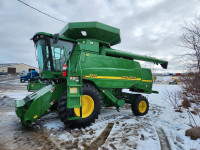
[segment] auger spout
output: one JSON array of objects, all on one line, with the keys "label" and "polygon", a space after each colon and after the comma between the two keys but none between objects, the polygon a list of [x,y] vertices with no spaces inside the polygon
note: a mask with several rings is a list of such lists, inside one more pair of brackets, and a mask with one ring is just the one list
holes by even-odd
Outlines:
[{"label": "auger spout", "polygon": [[152,57],[144,56],[131,53],[126,52],[113,49],[108,48],[104,48],[104,50],[107,56],[120,57],[127,59],[138,60],[150,62],[157,63],[155,64],[159,64],[165,69],[167,69],[168,63],[167,61],[159,59]]}]

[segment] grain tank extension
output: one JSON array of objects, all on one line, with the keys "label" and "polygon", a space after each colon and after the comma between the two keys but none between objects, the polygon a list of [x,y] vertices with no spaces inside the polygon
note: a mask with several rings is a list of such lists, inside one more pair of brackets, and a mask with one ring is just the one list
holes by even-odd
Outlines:
[{"label": "grain tank extension", "polygon": [[[78,22],[76,23],[70,23],[66,26],[57,34],[53,34],[41,32],[35,34],[32,39],[35,45],[37,53],[37,58],[40,71],[40,78],[35,81],[31,81],[27,87],[29,91],[34,91],[33,93],[27,96],[22,100],[16,101],[16,114],[21,119],[22,125],[30,125],[35,121],[43,116],[52,112],[57,111],[62,122],[68,126],[73,127],[85,127],[90,125],[98,116],[102,107],[107,107],[114,106],[118,109],[124,106],[125,102],[131,104],[131,108],[134,115],[141,116],[147,114],[149,107],[148,99],[140,94],[144,93],[149,94],[158,92],[156,91],[152,91],[152,73],[150,69],[146,68],[141,68],[140,63],[136,60],[152,62],[156,64],[160,64],[163,68],[167,69],[168,62],[163,60],[157,59],[152,57],[148,57],[117,50],[110,47],[119,43],[120,43],[120,30],[116,28],[97,22]],[[125,88],[135,93],[136,94],[126,93],[121,90]]]}]

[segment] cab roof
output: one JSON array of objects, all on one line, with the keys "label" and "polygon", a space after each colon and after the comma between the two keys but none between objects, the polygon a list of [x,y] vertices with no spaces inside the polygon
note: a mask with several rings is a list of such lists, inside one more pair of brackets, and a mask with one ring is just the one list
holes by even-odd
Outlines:
[{"label": "cab roof", "polygon": [[[33,37],[33,38],[38,35],[43,35],[47,36],[52,37],[55,35],[53,34],[52,34],[44,32],[37,32]],[[66,37],[60,36],[59,34],[59,39],[65,40],[69,41],[76,42],[76,40]]]}]

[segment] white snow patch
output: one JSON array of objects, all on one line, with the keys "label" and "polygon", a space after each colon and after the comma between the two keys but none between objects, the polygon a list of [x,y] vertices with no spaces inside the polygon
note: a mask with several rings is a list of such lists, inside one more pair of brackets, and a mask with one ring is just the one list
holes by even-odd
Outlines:
[{"label": "white snow patch", "polygon": [[8,92],[10,91],[6,92],[8,91],[1,93],[1,97],[6,96],[14,99],[17,100],[23,99],[23,98],[32,93],[32,92],[25,91],[21,91],[15,90],[17,91]]},{"label": "white snow patch", "polygon": [[14,112],[6,112],[5,115],[12,116],[12,115],[16,115],[16,113]]},{"label": "white snow patch", "polygon": [[0,84],[8,85],[21,86],[26,86],[28,83],[28,81],[24,82],[25,83],[20,82],[20,79],[13,79],[15,80],[10,80],[0,81]]},{"label": "white snow patch", "polygon": [[59,141],[60,140],[66,141],[72,138],[71,134],[67,132],[64,134],[60,134],[58,137]]},{"label": "white snow patch", "polygon": [[48,121],[44,124],[44,128],[45,127],[49,130],[54,129],[52,130],[57,130],[61,128],[64,128],[64,124],[59,120],[57,119],[53,119]]}]

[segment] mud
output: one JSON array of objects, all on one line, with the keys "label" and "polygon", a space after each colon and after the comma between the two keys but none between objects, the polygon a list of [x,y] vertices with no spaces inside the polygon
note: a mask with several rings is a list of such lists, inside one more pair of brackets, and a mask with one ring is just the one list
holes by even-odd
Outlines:
[{"label": "mud", "polygon": [[111,129],[112,130],[114,123],[108,123],[104,130],[91,144],[90,149],[96,150],[104,144],[107,138],[110,133]]},{"label": "mud", "polygon": [[3,150],[17,150],[15,149],[26,150],[30,149],[39,150],[48,150],[50,149],[55,150],[59,150],[61,147],[54,142],[48,137],[50,137],[50,133],[44,128],[42,127],[39,120],[37,123],[30,127],[23,127],[14,112],[12,107],[3,107],[5,108],[0,107],[0,138],[0,149]]}]

